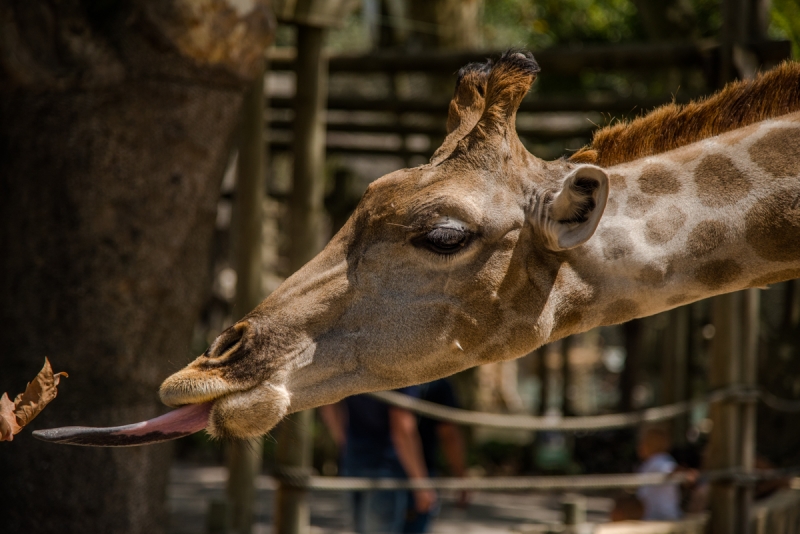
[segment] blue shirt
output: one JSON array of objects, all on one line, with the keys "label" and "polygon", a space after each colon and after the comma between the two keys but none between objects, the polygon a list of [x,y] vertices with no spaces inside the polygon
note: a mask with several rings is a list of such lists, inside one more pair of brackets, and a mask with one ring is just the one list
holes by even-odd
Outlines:
[{"label": "blue shirt", "polygon": [[[637,497],[642,502],[644,509],[643,519],[653,521],[669,521],[681,519],[683,514],[680,508],[680,492],[676,483],[653,486],[642,486],[637,491]],[[677,465],[672,456],[666,453],[658,453],[647,459],[639,468],[639,473],[663,473],[668,474],[673,472]]]}]

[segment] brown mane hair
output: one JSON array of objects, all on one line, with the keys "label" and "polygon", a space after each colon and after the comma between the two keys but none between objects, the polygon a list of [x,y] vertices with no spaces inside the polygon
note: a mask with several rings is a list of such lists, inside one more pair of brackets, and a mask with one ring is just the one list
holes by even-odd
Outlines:
[{"label": "brown mane hair", "polygon": [[730,83],[716,93],[704,99],[684,105],[667,104],[629,122],[621,122],[596,131],[591,144],[581,149],[568,159],[573,162],[610,166],[661,153],[758,122],[800,110],[800,63],[787,61],[775,68],[752,79]]}]

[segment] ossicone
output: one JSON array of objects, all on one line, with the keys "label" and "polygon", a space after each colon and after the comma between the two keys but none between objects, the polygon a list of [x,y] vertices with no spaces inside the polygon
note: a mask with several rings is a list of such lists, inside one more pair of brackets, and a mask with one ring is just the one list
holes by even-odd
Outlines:
[{"label": "ossicone", "polygon": [[447,131],[448,135],[431,159],[431,164],[438,164],[450,156],[460,140],[464,138],[473,128],[481,117],[484,109],[487,80],[493,64],[492,60],[488,60],[484,63],[470,63],[459,70],[454,94],[448,108]]},{"label": "ossicone", "polygon": [[530,51],[514,50],[508,50],[494,64],[488,76],[486,87],[485,106],[480,119],[469,136],[477,141],[485,141],[494,138],[506,137],[516,139],[515,124],[515,117],[522,100],[529,90],[540,70],[539,66]]}]

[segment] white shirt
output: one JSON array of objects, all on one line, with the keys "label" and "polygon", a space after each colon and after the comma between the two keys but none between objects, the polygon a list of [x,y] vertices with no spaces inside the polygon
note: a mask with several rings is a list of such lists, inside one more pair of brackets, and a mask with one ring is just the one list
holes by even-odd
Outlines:
[{"label": "white shirt", "polygon": [[[644,509],[643,519],[653,521],[659,520],[668,521],[681,519],[683,514],[680,508],[680,493],[677,483],[649,486],[640,487],[637,491],[637,497],[642,502]],[[639,473],[672,473],[677,465],[674,459],[667,453],[658,453],[647,459],[639,468]]]}]

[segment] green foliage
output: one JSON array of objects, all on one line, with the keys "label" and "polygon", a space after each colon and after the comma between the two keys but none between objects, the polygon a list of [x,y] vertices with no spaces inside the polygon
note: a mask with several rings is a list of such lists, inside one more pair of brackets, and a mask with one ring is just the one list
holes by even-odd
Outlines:
[{"label": "green foliage", "polygon": [[769,32],[771,38],[780,39],[788,39],[792,41],[792,56],[796,59],[800,59],[800,3],[796,0],[773,0],[771,12],[771,24]]},{"label": "green foliage", "polygon": [[535,2],[530,0],[495,0],[486,2],[484,16],[486,45],[490,48],[501,48],[507,46],[528,46],[536,49],[554,45],[584,42],[611,42],[628,41],[643,38],[642,29],[637,17],[637,10],[630,0],[540,0]]},{"label": "green foliage", "polygon": [[[634,1],[628,0],[488,0],[485,5],[484,18],[485,45],[489,48],[501,48],[509,46],[527,46],[535,49],[558,45],[599,42],[630,42],[647,40],[647,35]],[[704,38],[717,36],[721,22],[719,0],[686,0],[685,5],[695,22],[694,31],[686,38]],[[797,0],[776,0],[789,3]]]}]

